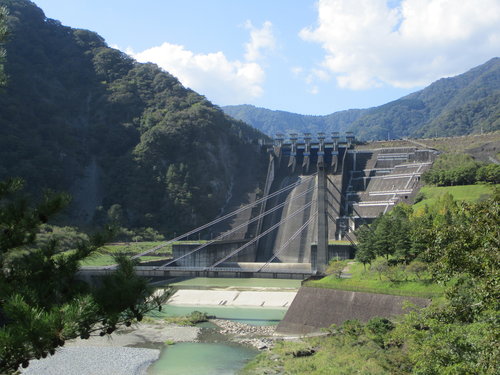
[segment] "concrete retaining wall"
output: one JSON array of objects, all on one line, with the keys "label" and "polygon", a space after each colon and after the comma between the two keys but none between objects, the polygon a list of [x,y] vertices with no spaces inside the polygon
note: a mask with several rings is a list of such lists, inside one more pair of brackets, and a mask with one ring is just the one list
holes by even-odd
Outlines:
[{"label": "concrete retaining wall", "polygon": [[326,328],[333,324],[340,324],[347,320],[356,319],[362,321],[367,321],[374,317],[389,317],[404,313],[403,302],[408,301],[420,307],[426,307],[430,301],[423,298],[405,297],[381,294],[354,292],[320,288],[302,287],[293,301],[284,318],[279,324],[276,331],[281,334],[301,335],[318,332],[323,328]]}]

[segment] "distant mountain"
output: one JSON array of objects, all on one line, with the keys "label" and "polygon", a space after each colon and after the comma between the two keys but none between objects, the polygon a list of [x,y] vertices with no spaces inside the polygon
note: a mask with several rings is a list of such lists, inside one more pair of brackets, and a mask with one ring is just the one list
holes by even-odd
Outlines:
[{"label": "distant mountain", "polygon": [[152,227],[171,233],[200,225],[217,216],[230,199],[238,199],[254,189],[261,169],[259,139],[266,136],[249,126],[226,115],[202,96],[182,86],[176,78],[152,64],[140,64],[118,50],[109,48],[102,37],[93,32],[64,26],[58,21],[46,18],[42,10],[28,0],[0,0],[0,5],[9,9],[8,25],[10,30],[5,67],[8,85],[0,91],[0,180],[12,176],[22,176],[32,192],[47,188],[72,192],[74,201],[66,222],[81,224],[100,224],[111,208],[120,215],[121,224],[132,227]]},{"label": "distant mountain", "polygon": [[271,136],[281,132],[286,133],[297,132],[302,133],[307,131],[312,133],[325,132],[343,131],[349,126],[364,115],[368,110],[363,110],[355,109],[337,112],[329,115],[322,116],[302,115],[284,111],[265,109],[249,105],[222,106],[223,111],[227,114],[248,124]]},{"label": "distant mountain", "polygon": [[291,130],[300,132],[335,131],[351,131],[364,140],[423,136],[427,137],[462,135],[496,130],[500,129],[500,58],[496,57],[482,65],[456,77],[440,79],[424,89],[384,105],[367,109],[342,111],[323,116],[308,116],[279,111],[273,111],[246,105],[222,107],[224,111],[231,116],[246,122],[272,136],[275,132],[287,132]]}]

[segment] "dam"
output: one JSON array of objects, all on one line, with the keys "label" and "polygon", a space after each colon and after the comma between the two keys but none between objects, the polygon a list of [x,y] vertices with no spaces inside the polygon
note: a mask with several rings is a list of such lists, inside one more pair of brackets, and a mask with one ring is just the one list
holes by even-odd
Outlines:
[{"label": "dam", "polygon": [[[172,245],[173,257],[169,261],[148,262],[137,267],[137,273],[154,278],[179,277],[251,277],[304,279],[312,275],[323,273],[330,259],[348,259],[354,257],[355,231],[359,226],[369,223],[401,202],[412,202],[421,185],[420,177],[431,165],[437,155],[436,151],[415,146],[371,148],[356,141],[352,133],[315,134],[305,133],[301,135],[294,133],[288,135],[277,134],[272,143],[262,145],[269,156],[266,178],[262,190],[249,196],[249,203],[217,218],[213,221],[135,256],[152,255],[164,246]],[[96,275],[109,271],[110,267],[87,267],[85,271]],[[203,241],[187,243],[178,241],[191,237],[197,237]]]}]

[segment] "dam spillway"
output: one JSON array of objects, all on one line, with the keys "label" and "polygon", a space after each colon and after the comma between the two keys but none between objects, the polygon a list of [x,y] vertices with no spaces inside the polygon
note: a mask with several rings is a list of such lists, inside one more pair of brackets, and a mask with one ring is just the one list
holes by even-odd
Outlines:
[{"label": "dam spillway", "polygon": [[[262,191],[251,193],[248,204],[219,217],[212,221],[140,254],[134,255],[134,258],[152,254],[165,246],[172,245],[173,255],[171,259],[154,261],[141,265],[143,275],[150,277],[178,277],[182,276],[291,278],[302,279],[312,274],[323,273],[330,259],[345,259],[354,257],[355,231],[359,226],[370,222],[400,202],[411,203],[420,186],[420,177],[432,164],[438,152],[413,146],[372,148],[355,144],[353,134],[347,134],[342,138],[335,133],[328,137],[321,133],[314,137],[309,134],[299,137],[296,133],[286,137],[278,135],[272,144],[265,145],[269,158],[266,180]],[[112,267],[97,269],[91,271],[100,273],[111,271]],[[221,231],[215,228],[225,221],[229,223]],[[199,240],[179,242],[192,236]]]},{"label": "dam spillway", "polygon": [[[265,184],[258,200],[256,194],[253,199],[260,203],[238,213],[232,220],[232,229],[222,235],[221,240],[208,244],[206,255],[185,256],[197,250],[197,245],[174,246],[174,258],[182,256],[177,265],[209,270],[211,264],[227,271],[240,268],[246,272],[261,272],[264,267],[276,277],[288,270],[296,270],[298,265],[309,266],[312,273],[322,273],[331,258],[344,259],[353,257],[353,246],[346,245],[346,240],[354,244],[355,237],[354,232],[360,225],[368,223],[400,202],[411,202],[420,185],[420,175],[431,166],[436,155],[436,151],[409,147],[389,147],[372,149],[356,146],[354,136],[348,133],[342,137],[335,133],[327,137],[321,133],[313,137],[307,133],[302,136],[293,133],[288,136],[278,135],[272,144],[266,144],[269,160]],[[227,244],[228,239],[232,239],[232,245]]]}]

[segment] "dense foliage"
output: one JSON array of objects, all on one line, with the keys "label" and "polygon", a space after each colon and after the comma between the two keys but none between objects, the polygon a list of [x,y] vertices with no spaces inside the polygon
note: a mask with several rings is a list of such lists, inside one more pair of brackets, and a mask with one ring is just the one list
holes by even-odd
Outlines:
[{"label": "dense foliage", "polygon": [[3,64],[5,60],[6,51],[5,50],[4,45],[6,41],[8,33],[8,27],[7,29],[6,19],[8,14],[8,10],[4,7],[0,7],[0,88],[5,84],[5,77],[4,68]]},{"label": "dense foliage", "polygon": [[[372,226],[373,232],[360,239],[364,253],[372,245],[376,252],[384,256],[390,251],[389,260],[395,260],[385,266],[394,268],[407,261],[406,254],[398,254],[398,246],[391,248],[380,242],[376,232],[384,230],[386,235],[395,239],[407,238],[407,247],[412,257],[417,256],[418,262],[414,260],[408,265],[415,272],[424,265],[431,273],[434,280],[447,286],[445,298],[435,301],[427,308],[412,311],[392,321],[385,319],[375,318],[364,324],[357,321],[346,321],[340,326],[331,326],[327,337],[306,339],[299,343],[282,343],[270,352],[262,354],[245,368],[245,374],[275,373],[296,374],[405,374],[431,375],[454,374],[495,375],[500,367],[499,326],[500,288],[500,192],[498,188],[490,199],[474,203],[455,203],[448,196],[430,208],[413,211],[407,207],[400,207],[380,218]],[[406,225],[408,221],[419,229],[408,233]],[[397,225],[404,233],[391,229],[386,223]],[[369,262],[372,257],[368,256],[364,261]]]},{"label": "dense foliage", "polygon": [[7,86],[0,94],[0,178],[19,176],[26,180],[29,190],[36,186],[71,192],[74,203],[62,221],[66,224],[100,224],[112,206],[119,205],[122,211],[122,226],[132,228],[153,227],[169,234],[191,228],[214,218],[230,196],[235,201],[254,189],[262,163],[258,139],[264,136],[250,127],[227,116],[202,96],[182,86],[176,78],[152,64],[139,64],[122,52],[108,47],[100,36],[88,30],[72,29],[46,17],[35,4],[26,0],[0,0],[9,10],[8,23],[10,31],[5,69],[9,78]]},{"label": "dense foliage", "polygon": [[361,117],[367,110],[354,109],[332,113],[333,114],[322,116],[304,115],[283,111],[271,110],[250,105],[234,105],[221,107],[225,113],[235,118],[250,124],[270,136],[274,136],[278,133],[288,134],[293,132],[300,133],[309,132],[314,134],[319,132],[323,132],[327,134],[331,132],[342,132],[346,130],[348,126]]},{"label": "dense foliage", "polygon": [[78,337],[85,339],[93,335],[111,334],[119,325],[130,325],[132,321],[141,320],[144,313],[161,305],[169,295],[151,297],[152,293],[146,280],[135,275],[132,262],[124,257],[116,257],[118,266],[115,272],[103,278],[102,285],[93,287],[75,278],[81,261],[93,254],[109,237],[110,233],[101,233],[88,237],[73,233],[69,240],[74,251],[62,254],[58,236],[37,236],[42,227],[46,230],[46,222],[61,210],[69,201],[68,195],[46,192],[39,203],[35,204],[21,192],[23,182],[17,178],[0,183],[0,373],[12,373],[21,365],[27,368],[29,359],[45,357],[49,354],[54,354],[57,347],[64,345],[65,340]]},{"label": "dense foliage", "polygon": [[423,174],[422,179],[427,183],[439,186],[443,186],[464,185],[473,184],[477,182],[498,184],[500,181],[500,165],[496,164],[485,164],[477,162],[470,156],[466,154],[452,153],[447,153],[439,156],[433,165],[431,169],[427,171]]},{"label": "dense foliage", "polygon": [[484,64],[458,76],[439,80],[422,90],[381,106],[365,109],[343,111],[324,116],[307,116],[281,111],[273,111],[246,105],[224,107],[224,111],[234,117],[244,121],[271,135],[280,132],[286,133],[290,131],[307,132],[354,131],[355,135],[363,140],[398,139],[404,137],[442,137],[494,131],[500,129],[500,58],[496,57]]}]

